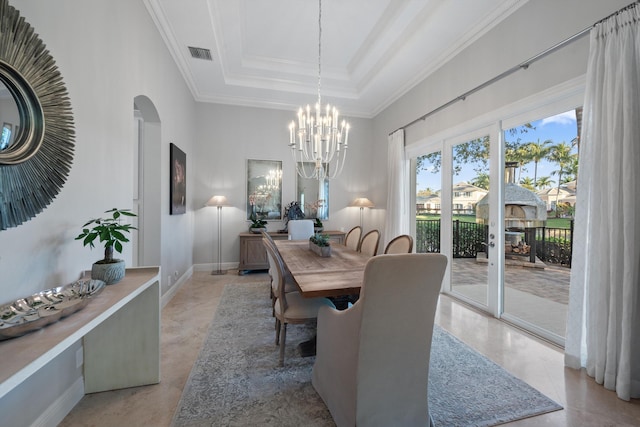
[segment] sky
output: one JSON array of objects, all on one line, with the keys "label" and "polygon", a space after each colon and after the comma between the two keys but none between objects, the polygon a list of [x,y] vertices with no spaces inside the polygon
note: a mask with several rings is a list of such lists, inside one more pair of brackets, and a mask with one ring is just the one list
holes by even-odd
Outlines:
[{"label": "sky", "polygon": [[[520,135],[521,141],[530,142],[544,141],[550,138],[555,145],[565,141],[569,145],[573,139],[577,136],[575,110],[571,110],[563,113],[532,122],[530,123],[536,129],[529,129],[527,133]],[[441,189],[440,173],[435,174],[429,171],[421,170],[417,176],[417,192],[429,188],[436,190]],[[552,175],[553,170],[557,170],[557,166],[549,162],[543,161],[538,164],[537,178],[548,176],[554,181],[554,185],[557,185],[557,175]],[[453,177],[453,183],[464,181],[470,182],[477,175],[472,165],[467,165],[460,174]],[[521,177],[529,177],[533,178],[534,172],[534,163],[529,163],[522,168]],[[507,133],[506,141],[510,141],[517,137],[512,136]]]}]

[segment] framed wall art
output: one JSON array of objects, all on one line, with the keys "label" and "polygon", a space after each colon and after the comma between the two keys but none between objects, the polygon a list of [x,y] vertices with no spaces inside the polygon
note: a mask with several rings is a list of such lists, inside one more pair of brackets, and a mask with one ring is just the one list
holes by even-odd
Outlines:
[{"label": "framed wall art", "polygon": [[183,214],[186,212],[186,154],[174,144],[170,143],[170,215]]},{"label": "framed wall art", "polygon": [[247,192],[246,219],[249,220],[253,218],[269,221],[282,219],[282,161],[257,160],[247,159]]}]

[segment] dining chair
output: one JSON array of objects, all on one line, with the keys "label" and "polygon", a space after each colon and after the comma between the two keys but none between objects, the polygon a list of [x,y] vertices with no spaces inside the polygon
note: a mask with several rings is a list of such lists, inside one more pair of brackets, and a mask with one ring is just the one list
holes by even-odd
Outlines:
[{"label": "dining chair", "polygon": [[372,230],[365,234],[362,238],[359,247],[359,251],[370,256],[374,256],[377,254],[380,236],[379,230]]},{"label": "dining chair", "polygon": [[[275,316],[275,305],[277,290],[277,285],[279,282],[279,273],[276,268],[276,260],[272,257],[276,256],[280,261],[284,265],[280,254],[271,237],[263,233],[263,242],[267,255],[269,266],[269,270],[268,270],[270,281],[270,298],[272,306],[272,315]],[[285,267],[283,275],[285,290],[284,288],[285,293],[297,291],[298,287],[288,270]],[[267,250],[267,246],[272,248],[271,252]]]},{"label": "dining chair", "polygon": [[355,251],[357,251],[360,243],[360,239],[362,234],[362,228],[359,226],[355,226],[347,233],[344,242],[346,246]]},{"label": "dining chair", "polygon": [[336,309],[334,305],[328,298],[321,297],[317,298],[306,298],[301,295],[299,291],[285,292],[285,280],[284,265],[281,258],[273,252],[275,248],[267,244],[265,246],[275,265],[275,269],[274,280],[276,280],[276,298],[274,304],[274,313],[276,320],[276,334],[275,343],[280,346],[279,357],[279,366],[284,366],[287,324],[299,324],[312,323],[316,321],[319,308],[325,306]]},{"label": "dining chair", "polygon": [[309,219],[305,219],[303,220],[291,220],[287,222],[288,238],[290,240],[306,240],[314,234],[314,221]]},{"label": "dining chair", "polygon": [[412,254],[378,255],[367,261],[359,300],[349,308],[340,311],[327,307],[320,308],[317,321],[316,359],[312,370],[312,384],[325,403],[338,427],[369,426],[424,426],[433,425],[429,416],[428,386],[430,354],[436,307],[447,260],[446,256],[439,254]]},{"label": "dining chair", "polygon": [[389,242],[385,248],[384,254],[390,254],[411,253],[413,248],[413,240],[412,236],[405,234],[397,236]]}]

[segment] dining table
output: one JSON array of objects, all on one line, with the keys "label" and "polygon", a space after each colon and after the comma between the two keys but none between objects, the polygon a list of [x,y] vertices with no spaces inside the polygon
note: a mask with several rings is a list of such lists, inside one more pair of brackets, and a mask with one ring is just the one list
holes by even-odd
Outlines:
[{"label": "dining table", "polygon": [[[299,287],[300,294],[307,298],[324,297],[330,297],[338,310],[348,308],[348,303],[353,296],[359,295],[363,280],[365,266],[370,256],[349,248],[343,244],[331,243],[331,254],[327,257],[321,256],[310,250],[308,240],[273,240],[287,269]],[[315,356],[316,352],[316,336],[298,345],[301,357]]]},{"label": "dining table", "polygon": [[310,250],[308,240],[274,240],[275,244],[287,269],[299,287],[301,295],[311,298],[316,297],[341,297],[359,294],[363,280],[365,265],[371,256],[353,250],[342,244],[331,242],[331,254],[327,257],[323,257]]}]

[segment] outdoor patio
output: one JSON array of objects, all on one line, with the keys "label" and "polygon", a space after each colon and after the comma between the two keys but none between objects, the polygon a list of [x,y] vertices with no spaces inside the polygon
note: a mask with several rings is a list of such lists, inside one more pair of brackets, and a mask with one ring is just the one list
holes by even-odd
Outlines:
[{"label": "outdoor patio", "polygon": [[[569,296],[570,268],[548,265],[544,268],[535,268],[505,265],[505,313],[511,315],[561,336],[565,336],[566,319]],[[475,259],[463,258],[453,258],[451,276],[453,290],[474,301],[486,304],[487,298],[487,263],[478,263]]]}]

